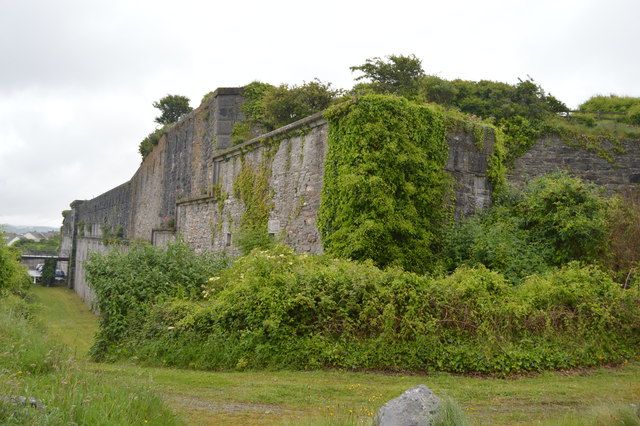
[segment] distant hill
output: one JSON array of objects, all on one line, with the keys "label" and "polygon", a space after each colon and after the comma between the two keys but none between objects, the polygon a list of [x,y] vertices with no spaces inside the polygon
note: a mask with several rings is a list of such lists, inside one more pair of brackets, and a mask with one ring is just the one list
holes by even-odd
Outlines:
[{"label": "distant hill", "polygon": [[0,228],[5,231],[17,234],[23,234],[27,232],[43,232],[58,231],[59,228],[50,227],[46,226],[16,226],[8,224],[0,224]]}]

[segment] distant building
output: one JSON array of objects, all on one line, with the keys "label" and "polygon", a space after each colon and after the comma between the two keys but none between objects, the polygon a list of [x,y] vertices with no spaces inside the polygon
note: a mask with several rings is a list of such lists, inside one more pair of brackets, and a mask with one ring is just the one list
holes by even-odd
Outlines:
[{"label": "distant building", "polygon": [[9,241],[7,245],[10,246],[14,245],[14,244],[23,239],[20,236],[16,236],[18,237],[14,237],[11,241]]},{"label": "distant building", "polygon": [[23,238],[29,240],[37,242],[39,242],[47,238],[41,233],[33,231],[34,232],[28,232],[22,235]]}]

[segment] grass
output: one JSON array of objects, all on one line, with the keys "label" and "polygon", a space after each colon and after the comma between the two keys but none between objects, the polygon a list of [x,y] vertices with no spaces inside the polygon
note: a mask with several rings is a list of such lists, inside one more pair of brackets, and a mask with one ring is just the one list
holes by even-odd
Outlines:
[{"label": "grass", "polygon": [[[424,383],[438,394],[455,399],[466,414],[471,424],[487,424],[504,425],[521,424],[566,425],[635,424],[622,422],[629,413],[628,403],[640,402],[640,362],[636,361],[617,368],[604,368],[566,372],[554,372],[508,379],[437,374],[423,375],[391,375],[379,373],[335,371],[277,371],[209,372],[161,368],[149,368],[128,364],[88,364],[87,368],[105,382],[129,385],[142,382],[167,402],[187,424],[295,424],[326,425],[343,424],[370,424],[372,417],[380,406],[412,386]],[[40,312],[52,335],[79,353],[89,348],[97,320],[73,292],[67,289],[38,287],[34,291],[36,298],[44,307]]]},{"label": "grass", "polygon": [[[71,424],[94,425],[116,425],[144,423],[154,425],[169,425],[179,423],[173,413],[169,411],[162,400],[139,383],[108,382],[103,373],[87,370],[85,362],[78,362],[71,356],[65,345],[48,331],[36,309],[13,295],[0,300],[0,423],[12,425],[66,425]],[[12,398],[37,398],[44,407],[39,408],[12,403]]]}]

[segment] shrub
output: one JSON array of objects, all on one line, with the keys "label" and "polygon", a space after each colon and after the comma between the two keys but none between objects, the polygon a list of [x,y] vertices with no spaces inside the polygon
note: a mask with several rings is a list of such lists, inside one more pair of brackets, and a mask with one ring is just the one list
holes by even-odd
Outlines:
[{"label": "shrub", "polygon": [[234,126],[233,133],[235,143],[248,139],[249,135],[267,132],[291,123],[327,108],[334,99],[341,92],[331,89],[331,83],[324,83],[319,80],[315,80],[298,86],[289,86],[284,84],[277,86],[255,81],[244,87],[243,93],[245,100],[242,107],[246,123],[238,123]]},{"label": "shrub", "polygon": [[364,64],[350,67],[351,72],[358,71],[363,74],[355,78],[356,81],[363,80],[369,80],[369,86],[375,93],[386,94],[392,94],[409,98],[416,98],[419,92],[420,78],[425,75],[422,67],[421,60],[413,55],[406,56],[400,55],[390,55],[384,60],[378,57],[367,59]]},{"label": "shrub", "polygon": [[482,215],[472,217],[452,226],[448,234],[445,254],[450,263],[449,269],[453,269],[463,264],[473,266],[481,264],[495,271],[502,273],[508,281],[514,284],[518,284],[526,277],[533,274],[543,272],[549,269],[548,261],[551,257],[552,251],[548,245],[543,242],[534,241],[529,232],[521,228],[518,218],[514,217],[512,210],[504,206],[497,206]]},{"label": "shrub", "polygon": [[640,266],[640,191],[636,190],[626,193],[612,200],[608,216],[609,230],[607,245],[608,249],[605,258],[605,263],[612,271],[616,280],[626,287],[632,283]]},{"label": "shrub", "polygon": [[603,95],[597,95],[590,98],[579,106],[579,110],[583,112],[600,113],[625,113],[635,106],[640,105],[640,98],[637,98],[625,96],[612,95],[607,96]]},{"label": "shrub", "polygon": [[525,189],[523,199],[516,207],[516,214],[522,218],[522,227],[530,231],[533,238],[543,244],[550,244],[554,251],[553,262],[559,264],[573,260],[594,261],[603,255],[607,233],[607,203],[600,190],[594,185],[572,177],[565,173],[555,173],[534,179]]},{"label": "shrub", "polygon": [[126,335],[130,329],[134,328],[137,321],[142,321],[149,305],[171,297],[196,297],[200,294],[201,288],[208,278],[227,265],[225,258],[212,255],[197,256],[183,243],[178,242],[163,249],[144,244],[134,244],[127,251],[115,249],[103,255],[95,252],[85,264],[87,279],[97,298],[96,308],[100,311],[100,328],[91,352],[94,359],[101,359],[107,354],[109,345],[113,345]]},{"label": "shrub", "polygon": [[152,132],[146,137],[141,142],[139,146],[139,151],[143,158],[144,159],[154,148],[159,142],[162,136],[166,133],[167,129],[166,127],[162,127],[157,129]]},{"label": "shrub", "polygon": [[326,116],[330,124],[327,155],[319,218],[319,227],[325,250],[334,255],[360,260],[371,259],[379,266],[398,265],[413,271],[428,271],[432,265],[439,240],[438,233],[451,217],[448,201],[451,180],[444,170],[448,155],[442,116],[434,109],[393,96],[368,95],[356,100],[339,104],[327,111]]},{"label": "shrub", "polygon": [[596,365],[609,362],[619,362],[637,355],[640,341],[640,291],[636,288],[624,290],[596,267],[571,264],[555,271],[526,278],[521,286],[510,286],[500,274],[482,267],[460,268],[450,276],[438,278],[423,277],[397,269],[380,270],[369,262],[361,263],[320,256],[295,255],[286,247],[265,251],[256,250],[210,279],[199,301],[169,300],[154,306],[120,345],[122,356],[133,356],[146,363],[212,369],[277,368],[307,369],[325,367],[396,370],[442,370],[458,372],[512,372]]},{"label": "shrub", "polygon": [[640,98],[638,102],[638,103],[627,110],[627,119],[630,124],[640,126]]},{"label": "shrub", "polygon": [[29,286],[29,279],[25,268],[20,263],[20,251],[5,245],[4,235],[0,230],[0,298],[7,293],[23,293]]},{"label": "shrub", "polygon": [[57,261],[54,259],[45,259],[44,264],[42,271],[42,283],[47,286],[55,285],[55,276]]}]

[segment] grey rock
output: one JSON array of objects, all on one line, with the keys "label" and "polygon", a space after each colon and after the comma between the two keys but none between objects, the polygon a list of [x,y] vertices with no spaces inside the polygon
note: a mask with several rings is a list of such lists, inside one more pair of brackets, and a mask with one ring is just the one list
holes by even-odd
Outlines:
[{"label": "grey rock", "polygon": [[438,414],[441,403],[440,399],[425,385],[420,385],[406,391],[398,397],[387,402],[378,412],[374,420],[374,426],[428,426],[434,424],[435,419]]},{"label": "grey rock", "polygon": [[43,410],[47,407],[41,401],[34,397],[16,396],[0,396],[0,401],[10,404],[14,405],[29,406],[39,410]]}]

